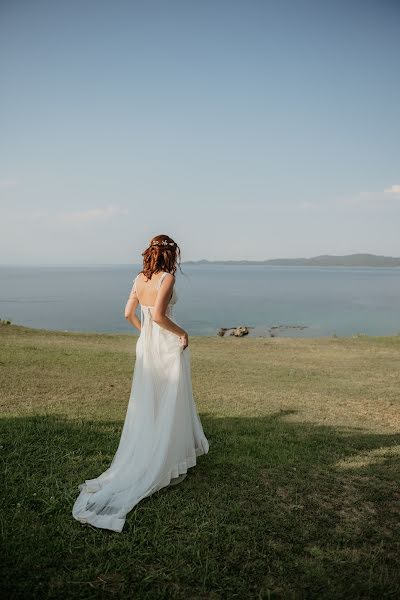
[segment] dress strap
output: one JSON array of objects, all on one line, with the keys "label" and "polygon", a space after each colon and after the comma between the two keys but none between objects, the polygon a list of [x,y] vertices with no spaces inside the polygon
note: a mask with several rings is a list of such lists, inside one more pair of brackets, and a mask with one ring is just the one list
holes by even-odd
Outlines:
[{"label": "dress strap", "polygon": [[133,291],[137,292],[136,287],[136,283],[139,276],[139,274],[134,278],[133,283]]},{"label": "dress strap", "polygon": [[159,279],[157,285],[157,289],[159,289],[163,280],[168,273],[167,272],[163,272],[162,276]]}]

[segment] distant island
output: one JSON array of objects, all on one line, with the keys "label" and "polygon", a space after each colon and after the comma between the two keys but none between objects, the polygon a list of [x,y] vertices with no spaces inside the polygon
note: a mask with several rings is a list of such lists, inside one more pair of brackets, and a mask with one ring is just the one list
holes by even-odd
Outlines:
[{"label": "distant island", "polygon": [[264,260],[217,260],[211,261],[203,259],[196,261],[185,261],[181,264],[203,265],[201,264],[238,265],[276,265],[280,266],[284,265],[297,266],[344,266],[387,267],[400,267],[400,258],[363,253],[340,256],[330,255],[324,255],[307,258],[283,258]]}]

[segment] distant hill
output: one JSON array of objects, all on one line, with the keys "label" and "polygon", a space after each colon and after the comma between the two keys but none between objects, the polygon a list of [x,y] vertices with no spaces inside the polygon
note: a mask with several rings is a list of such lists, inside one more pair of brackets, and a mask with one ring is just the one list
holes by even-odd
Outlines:
[{"label": "distant hill", "polygon": [[309,258],[281,258],[257,261],[245,260],[229,260],[225,261],[221,260],[210,261],[204,259],[196,261],[186,261],[182,264],[191,264],[195,265],[208,264],[239,265],[280,265],[303,266],[355,266],[378,267],[400,267],[400,257],[392,257],[363,253],[340,256],[330,255],[322,255]]}]

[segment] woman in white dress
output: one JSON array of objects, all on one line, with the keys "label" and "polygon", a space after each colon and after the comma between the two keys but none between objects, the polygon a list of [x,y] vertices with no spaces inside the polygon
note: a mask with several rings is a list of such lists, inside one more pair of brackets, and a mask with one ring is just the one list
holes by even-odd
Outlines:
[{"label": "woman in white dress", "polygon": [[[82,523],[89,523],[96,527],[121,532],[128,512],[144,498],[165,487],[181,482],[186,476],[188,468],[195,466],[197,457],[209,452],[209,443],[204,433],[194,400],[192,389],[188,333],[173,320],[173,305],[178,301],[174,286],[176,269],[180,262],[180,248],[168,235],[158,235],[152,239],[149,246],[143,253],[143,269],[135,278],[125,309],[125,316],[140,332],[136,345],[136,359],[130,396],[119,445],[109,468],[96,478],[87,480],[79,486],[80,493],[75,502],[72,511],[73,517]],[[135,310],[140,303],[141,318],[136,317]]]}]

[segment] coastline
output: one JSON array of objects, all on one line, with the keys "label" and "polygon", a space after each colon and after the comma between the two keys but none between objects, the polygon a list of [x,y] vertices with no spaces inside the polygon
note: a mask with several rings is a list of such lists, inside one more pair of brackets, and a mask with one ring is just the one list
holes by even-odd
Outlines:
[{"label": "coastline", "polygon": [[[367,333],[361,332],[349,335],[338,335],[334,333],[330,335],[310,336],[292,336],[284,334],[278,335],[261,334],[238,337],[230,335],[220,336],[217,329],[215,334],[206,335],[202,334],[189,334],[190,339],[208,340],[215,339],[230,339],[240,340],[239,343],[246,339],[249,340],[280,340],[306,340],[315,341],[320,340],[339,339],[343,340],[356,338],[379,339],[388,339],[392,338],[396,339],[400,339],[400,333],[373,335]],[[83,330],[68,330],[44,328],[37,328],[15,323],[5,324],[0,323],[0,335],[8,330],[9,333],[32,334],[37,334],[53,336],[80,336],[84,337],[125,338],[130,339],[139,337],[139,332],[133,331],[122,332],[118,331],[112,332],[87,331]],[[288,326],[296,330],[305,326]]]}]

